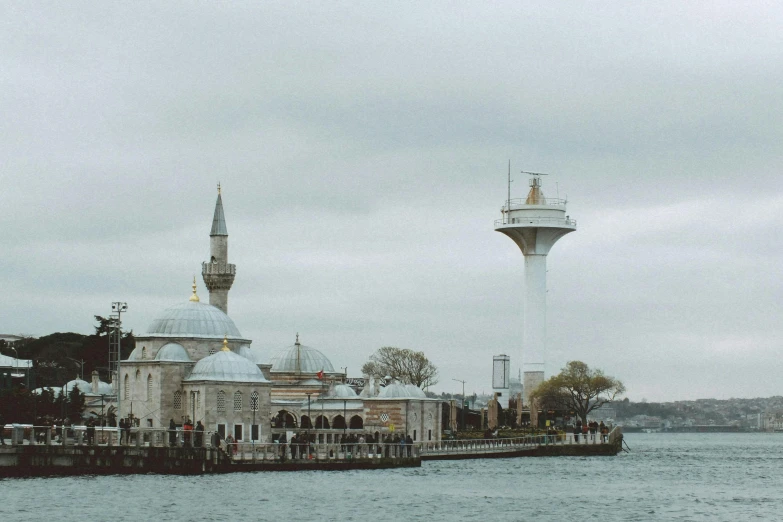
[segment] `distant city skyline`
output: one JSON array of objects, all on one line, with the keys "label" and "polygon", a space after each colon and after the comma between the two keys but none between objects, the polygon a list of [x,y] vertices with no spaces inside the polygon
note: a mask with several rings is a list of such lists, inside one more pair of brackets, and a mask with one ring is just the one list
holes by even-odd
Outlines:
[{"label": "distant city skyline", "polygon": [[4,96],[0,99],[1,209],[0,333],[43,335],[59,331],[92,332],[94,315],[109,315],[112,300],[129,303],[124,325],[141,334],[160,310],[188,299],[194,275],[201,295],[208,295],[199,275],[208,253],[216,186],[220,181],[236,276],[231,292],[229,314],[263,359],[294,341],[296,333],[354,376],[373,351],[388,345],[423,351],[441,371],[436,391],[472,391],[491,390],[492,355],[510,354],[513,376],[521,364],[522,259],[516,246],[492,228],[506,197],[507,163],[512,160],[512,198],[525,196],[528,179],[519,170],[546,172],[544,195],[568,198],[568,213],[579,220],[579,231],[555,245],[547,266],[548,327],[546,376],[579,359],[625,382],[631,401],[779,396],[783,331],[781,324],[783,179],[780,174],[783,108],[782,6],[766,4],[603,3],[584,7],[509,3],[482,5],[434,3],[385,6],[290,4],[169,6],[18,4],[4,6],[0,51]]}]

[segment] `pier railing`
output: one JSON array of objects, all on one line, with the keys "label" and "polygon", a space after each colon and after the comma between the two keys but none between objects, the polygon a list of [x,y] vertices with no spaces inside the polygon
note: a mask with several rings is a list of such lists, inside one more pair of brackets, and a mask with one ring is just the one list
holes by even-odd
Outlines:
[{"label": "pier railing", "polygon": [[300,461],[364,460],[369,461],[384,459],[415,458],[420,457],[420,449],[416,444],[410,445],[374,443],[330,443],[326,444],[306,443],[263,443],[244,442],[230,444],[227,449],[228,456],[235,462]]},{"label": "pier railing", "polygon": [[[214,431],[199,432],[192,430],[134,427],[129,430],[121,430],[116,427],[95,427],[93,431],[84,426],[38,426],[14,424],[5,426],[6,442],[12,445],[88,446],[175,447],[213,447]],[[233,461],[302,460],[325,460],[398,458],[419,456],[419,446],[411,445],[375,443],[361,443],[326,439],[322,442],[270,443],[255,441],[226,442],[222,437],[219,445]]]},{"label": "pier railing", "polygon": [[591,445],[610,444],[613,438],[612,433],[603,437],[599,433],[594,434],[580,435],[577,441],[572,433],[556,433],[558,434],[528,436],[509,438],[444,440],[435,442],[425,442],[417,443],[421,455],[470,454],[512,452],[524,449],[530,449],[542,446],[555,445]]}]

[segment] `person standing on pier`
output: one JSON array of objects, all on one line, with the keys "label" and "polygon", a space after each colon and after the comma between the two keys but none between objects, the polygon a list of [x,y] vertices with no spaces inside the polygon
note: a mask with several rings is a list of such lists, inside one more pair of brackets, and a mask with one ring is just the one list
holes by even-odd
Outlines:
[{"label": "person standing on pier", "polygon": [[176,425],[173,419],[174,418],[170,419],[169,428],[169,445],[173,447],[174,446],[176,445]]},{"label": "person standing on pier", "polygon": [[4,437],[5,422],[3,417],[1,413],[0,416],[0,441],[1,445],[5,446]]},{"label": "person standing on pier", "polygon": [[197,423],[195,430],[195,447],[202,447],[203,441],[204,427],[200,420]]},{"label": "person standing on pier", "polygon": [[573,432],[574,438],[574,442],[577,443],[579,442],[579,436],[582,432],[582,425],[581,420],[577,420],[576,424],[575,424]]}]

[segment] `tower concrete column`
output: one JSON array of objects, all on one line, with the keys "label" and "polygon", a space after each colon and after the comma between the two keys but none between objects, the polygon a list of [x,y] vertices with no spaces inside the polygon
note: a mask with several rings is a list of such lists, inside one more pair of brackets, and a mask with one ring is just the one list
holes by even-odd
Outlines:
[{"label": "tower concrete column", "polygon": [[524,257],[523,341],[522,346],[524,405],[530,407],[530,394],[545,378],[546,328],[546,257],[554,244],[564,235],[576,230],[576,221],[566,215],[566,201],[558,198],[545,198],[541,188],[541,174],[533,174],[530,180],[530,190],[526,199],[508,199],[502,209],[502,219],[495,221],[495,230],[508,236],[518,245]]},{"label": "tower concrete column", "polygon": [[228,263],[228,236],[222,203],[222,197],[220,185],[218,185],[218,193],[210,236],[210,261],[202,263],[202,276],[209,293],[209,303],[227,313],[228,293],[233,283],[236,273],[236,265]]}]

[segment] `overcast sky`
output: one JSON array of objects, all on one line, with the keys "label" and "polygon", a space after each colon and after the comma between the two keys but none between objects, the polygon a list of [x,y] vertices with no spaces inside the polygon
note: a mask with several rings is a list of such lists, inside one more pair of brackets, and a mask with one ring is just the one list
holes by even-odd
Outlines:
[{"label": "overcast sky", "polygon": [[293,343],[296,332],[354,377],[373,350],[388,345],[424,351],[441,371],[436,391],[462,390],[452,379],[465,379],[467,391],[490,391],[492,355],[509,353],[515,373],[521,361],[523,257],[512,241],[492,229],[506,195],[507,163],[512,162],[512,198],[526,195],[528,179],[519,170],[546,172],[544,194],[568,198],[568,215],[578,220],[578,230],[559,241],[548,257],[548,375],[577,358],[625,381],[631,401],[770,396],[783,393],[782,243],[783,215],[783,9],[778,2],[506,2],[273,2],[85,3],[3,2],[0,6],[0,243],[0,333],[43,335],[57,331],[92,332],[93,315],[109,315],[112,300],[128,301],[125,325],[140,334],[163,309],[187,299],[196,273],[202,300],[208,300],[199,265],[209,257],[209,234],[218,181],[222,182],[231,260],[238,272],[229,297],[229,315],[264,358]]}]

